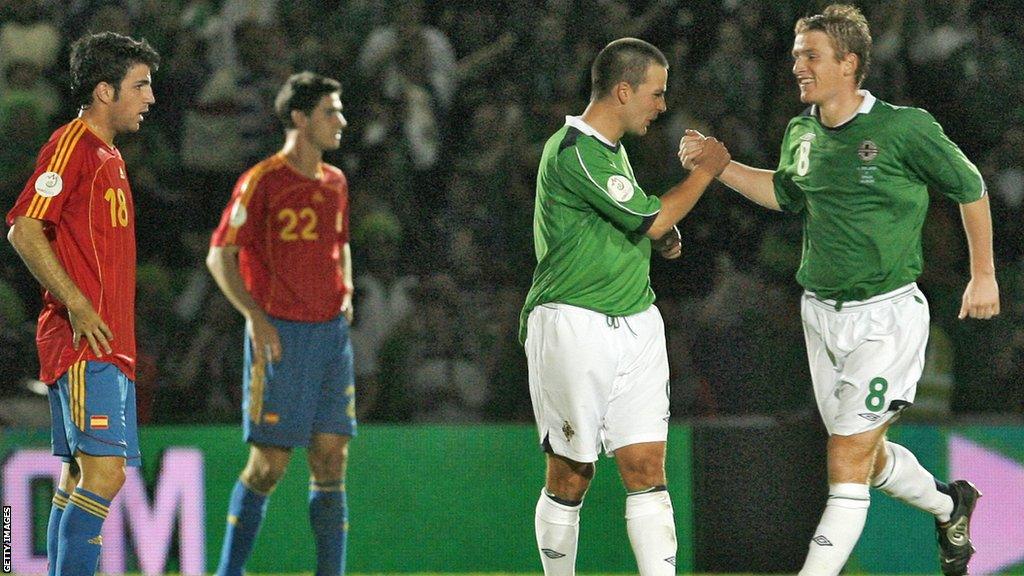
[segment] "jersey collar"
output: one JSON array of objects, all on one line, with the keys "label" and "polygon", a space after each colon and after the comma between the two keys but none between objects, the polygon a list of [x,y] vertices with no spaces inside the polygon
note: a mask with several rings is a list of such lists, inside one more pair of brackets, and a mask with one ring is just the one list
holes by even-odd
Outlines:
[{"label": "jersey collar", "polygon": [[[831,129],[837,129],[844,126],[854,119],[857,115],[870,113],[877,100],[868,90],[858,89],[857,93],[863,97],[862,103],[855,112],[851,116]],[[810,115],[820,120],[819,110],[817,105],[811,105]]]},{"label": "jersey collar", "polygon": [[566,125],[567,125],[578,130],[583,134],[594,137],[600,142],[614,151],[618,149],[618,144],[613,144],[595,129],[584,121],[581,116],[566,116]]}]

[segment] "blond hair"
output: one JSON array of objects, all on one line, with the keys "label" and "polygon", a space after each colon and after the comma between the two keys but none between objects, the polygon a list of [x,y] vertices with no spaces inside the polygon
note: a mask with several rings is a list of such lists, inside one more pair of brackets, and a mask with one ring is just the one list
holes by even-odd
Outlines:
[{"label": "blond hair", "polygon": [[865,17],[857,7],[843,4],[831,4],[820,14],[801,18],[796,23],[794,33],[800,34],[812,31],[823,31],[829,38],[838,60],[843,59],[849,52],[858,56],[858,66],[856,72],[856,79],[858,86],[863,82],[869,68],[872,40],[868,24]]}]

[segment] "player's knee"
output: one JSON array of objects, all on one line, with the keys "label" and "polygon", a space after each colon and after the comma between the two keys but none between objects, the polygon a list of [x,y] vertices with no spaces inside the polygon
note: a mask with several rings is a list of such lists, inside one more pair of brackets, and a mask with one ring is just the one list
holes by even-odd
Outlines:
[{"label": "player's knee", "polygon": [[83,466],[82,469],[80,485],[85,489],[107,499],[112,499],[120,490],[124,484],[126,477],[124,460],[119,458],[98,458]]},{"label": "player's knee", "polygon": [[659,460],[651,459],[647,460],[637,460],[626,463],[620,465],[620,473],[624,485],[627,491],[632,492],[649,489],[650,487],[666,485],[666,476],[663,464]]},{"label": "player's knee", "polygon": [[594,463],[580,463],[563,460],[556,464],[550,465],[547,476],[546,488],[549,493],[562,499],[572,501],[582,500],[595,473]]},{"label": "player's knee", "polygon": [[346,466],[348,452],[346,444],[338,449],[326,450],[316,454],[310,453],[309,461],[310,471],[315,480],[320,481],[328,481],[339,480],[343,478]]},{"label": "player's knee", "polygon": [[290,451],[278,449],[254,448],[249,460],[242,474],[242,481],[253,490],[264,493],[272,491],[285,472],[290,459]]},{"label": "player's knee", "polygon": [[589,487],[589,479],[582,479],[579,477],[571,477],[554,480],[549,479],[546,486],[547,492],[552,495],[565,501],[579,501],[583,499]]},{"label": "player's knee", "polygon": [[834,483],[867,483],[876,467],[876,453],[872,447],[852,444],[829,445],[828,462],[829,482]]},{"label": "player's knee", "polygon": [[284,474],[284,468],[279,469],[268,462],[247,466],[242,475],[243,482],[250,488],[258,492],[265,493],[271,492]]}]

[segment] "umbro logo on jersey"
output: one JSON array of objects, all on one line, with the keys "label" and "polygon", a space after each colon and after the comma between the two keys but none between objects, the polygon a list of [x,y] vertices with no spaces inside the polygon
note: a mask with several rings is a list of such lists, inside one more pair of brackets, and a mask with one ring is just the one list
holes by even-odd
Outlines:
[{"label": "umbro logo on jersey", "polygon": [[546,548],[542,548],[541,551],[547,558],[552,559],[557,559],[565,557],[566,555],[557,551],[550,549]]},{"label": "umbro logo on jersey", "polygon": [[811,540],[819,546],[834,546],[824,535],[817,535]]},{"label": "umbro logo on jersey", "polygon": [[119,175],[121,179],[126,180],[126,174],[124,168],[124,167],[119,166]]},{"label": "umbro logo on jersey", "polygon": [[665,558],[664,561],[675,567],[677,565],[676,562],[676,556],[670,556],[672,557]]},{"label": "umbro logo on jersey", "polygon": [[882,418],[882,416],[878,414],[872,413],[859,413],[858,416],[865,419],[871,422],[876,422]]},{"label": "umbro logo on jersey", "polygon": [[878,149],[875,143],[870,140],[865,140],[860,145],[858,149],[858,157],[864,162],[869,162],[875,159],[878,154]]},{"label": "umbro logo on jersey", "polygon": [[93,545],[102,546],[102,537],[103,536],[100,535],[88,540],[88,543]]}]

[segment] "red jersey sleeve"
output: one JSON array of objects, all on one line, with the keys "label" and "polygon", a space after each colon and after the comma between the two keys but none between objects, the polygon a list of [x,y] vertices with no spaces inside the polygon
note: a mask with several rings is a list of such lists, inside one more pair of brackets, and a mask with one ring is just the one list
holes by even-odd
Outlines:
[{"label": "red jersey sleeve", "polygon": [[350,217],[348,187],[347,179],[344,174],[339,172],[340,180],[338,206],[338,220],[339,224],[338,237],[338,241],[341,246],[350,242]]},{"label": "red jersey sleeve", "polygon": [[265,203],[259,191],[261,178],[268,170],[268,166],[266,162],[256,165],[241,176],[236,183],[229,201],[222,214],[220,222],[211,239],[211,246],[244,246],[252,244],[262,231],[258,229],[264,222]]},{"label": "red jersey sleeve", "polygon": [[45,221],[55,224],[59,222],[63,208],[71,194],[78,189],[83,169],[83,155],[75,153],[77,144],[87,130],[85,123],[77,119],[54,132],[49,141],[43,146],[38,155],[35,169],[6,218],[8,226],[13,225],[16,216],[24,216]]}]

